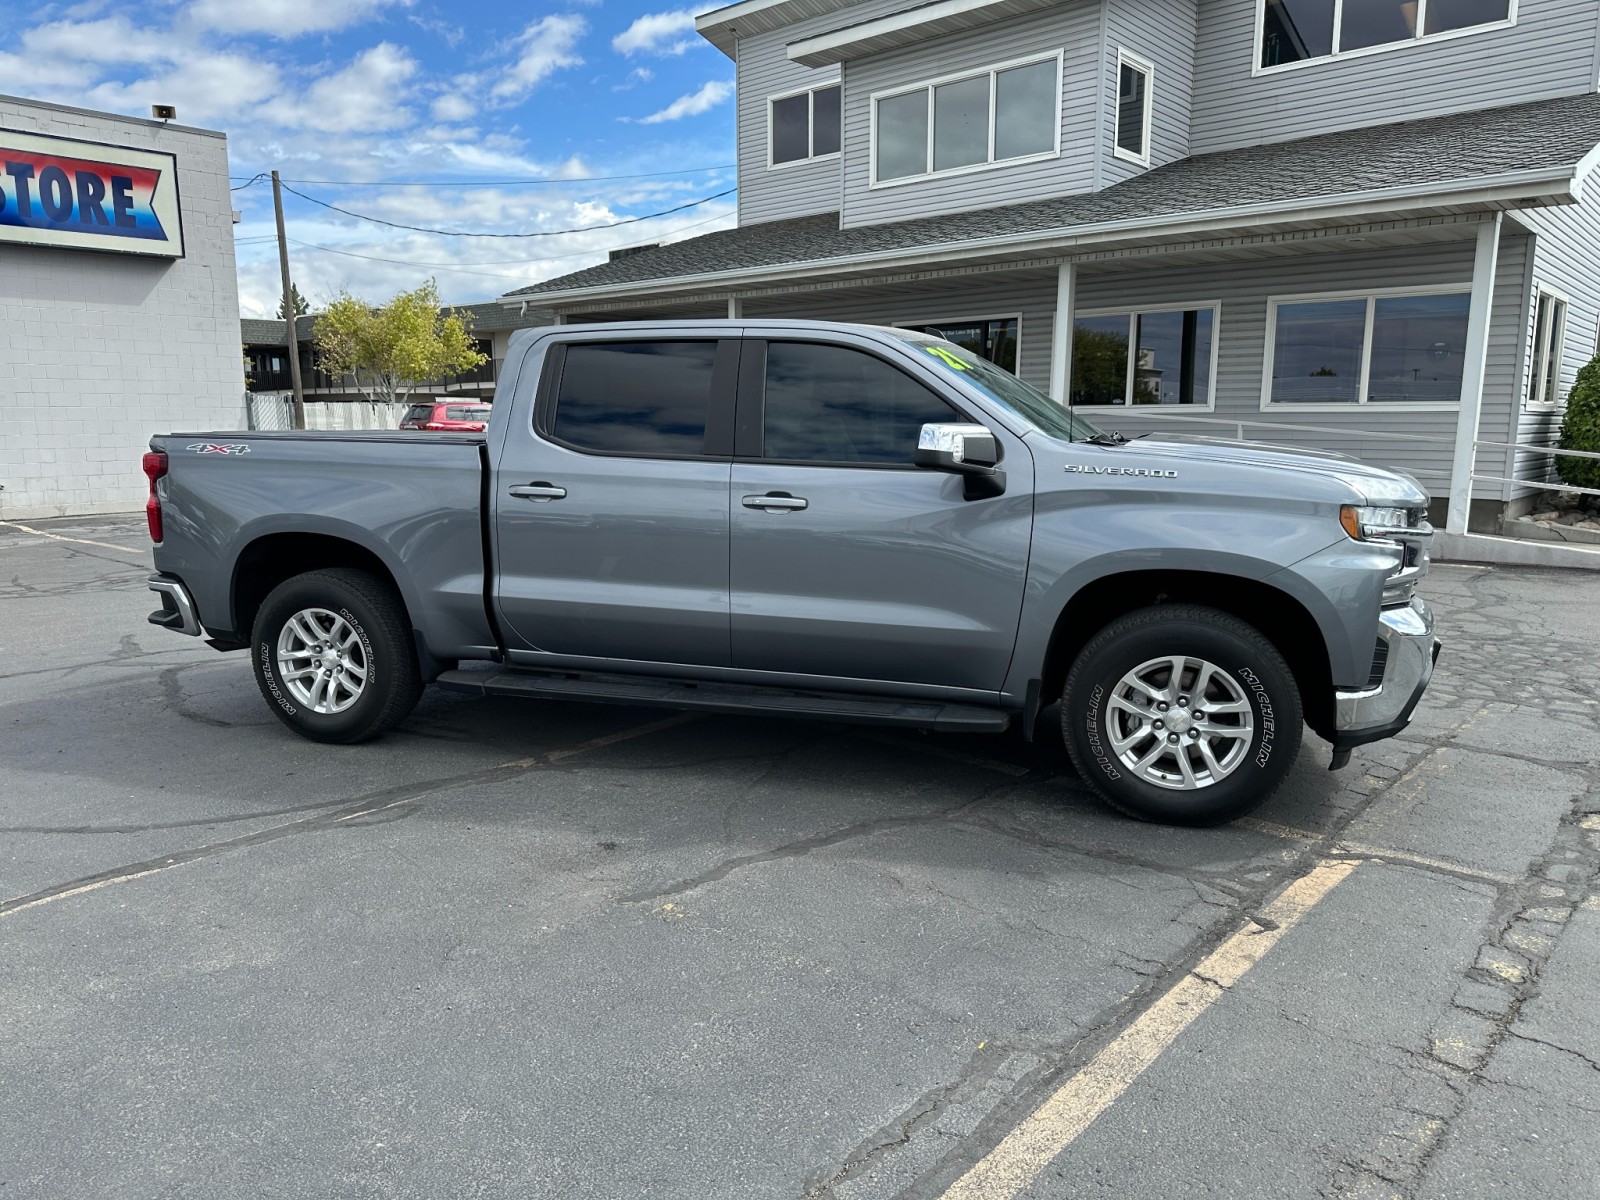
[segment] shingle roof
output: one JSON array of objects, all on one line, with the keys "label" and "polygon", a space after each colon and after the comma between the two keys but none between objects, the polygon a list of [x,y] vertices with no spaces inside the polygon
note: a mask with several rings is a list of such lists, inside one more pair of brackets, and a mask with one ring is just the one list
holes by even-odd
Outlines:
[{"label": "shingle roof", "polygon": [[1386,188],[1444,187],[1511,173],[1574,166],[1600,143],[1600,93],[1365,128],[1190,157],[1144,173],[1102,191],[890,223],[840,228],[837,212],[761,223],[704,235],[581,270],[507,293],[512,298],[705,274],[767,268],[1012,235],[1069,233],[1076,227],[1144,218],[1179,217],[1250,205],[1283,205]]}]

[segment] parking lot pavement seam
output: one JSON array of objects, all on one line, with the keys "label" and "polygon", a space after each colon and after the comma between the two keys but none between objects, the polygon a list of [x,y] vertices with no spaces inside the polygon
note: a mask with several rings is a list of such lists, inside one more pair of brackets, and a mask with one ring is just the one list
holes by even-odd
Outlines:
[{"label": "parking lot pavement seam", "polygon": [[[1261,909],[1272,895],[1325,860],[1346,857],[1336,849],[1345,830],[1386,796],[1415,780],[1440,747],[1436,743],[1419,748],[1390,779],[1368,774],[1358,803],[1340,813],[1337,820],[1314,841],[1303,838],[1284,839],[1294,847],[1274,868],[1252,883],[1219,876],[1190,878],[1196,873],[1151,863],[1149,869],[1162,869],[1198,888],[1204,883],[1234,902],[1229,906],[1203,896],[1199,898],[1221,910],[1217,918],[1198,931],[1166,972],[1129,971],[1148,981],[1086,1022],[1083,1034],[1068,1045],[1044,1053],[1042,1062],[1019,1080],[1011,1093],[996,1100],[989,1113],[897,1194],[905,1200],[944,1195],[944,1191],[996,1145],[1084,1062],[1083,1054],[1109,1042],[1134,1023],[1163,993],[1160,986],[1173,974],[1187,974],[1193,964],[1203,961],[1237,926],[1240,914]],[[962,822],[1043,846],[1137,867],[1147,865],[1119,852],[1087,847],[966,817]],[[882,1149],[889,1153],[899,1144],[893,1142]]]},{"label": "parking lot pavement seam", "polygon": [[965,1171],[942,1194],[943,1200],[1010,1200],[1022,1191],[1133,1084],[1194,1021],[1234,986],[1335,887],[1357,868],[1351,860],[1319,860],[1194,966],[1143,1010],[1142,1014],[1055,1089],[985,1155]]},{"label": "parking lot pavement seam", "polygon": [[126,864],[16,898],[0,901],[0,919],[25,911],[112,885],[128,882],[247,847],[348,824],[362,818],[372,817],[431,796],[474,784],[503,782],[545,765],[680,724],[693,716],[684,714],[598,737],[580,744],[470,772],[414,784],[401,785],[342,802],[350,806],[341,812],[325,813],[229,839]]},{"label": "parking lot pavement seam", "polygon": [[46,539],[53,542],[78,544],[143,556],[150,552],[148,547],[140,548],[120,546],[92,540],[70,537],[41,530],[14,522],[0,520],[0,527],[14,529],[38,539]]},{"label": "parking lot pavement seam", "polygon": [[871,819],[846,825],[825,833],[792,841],[767,850],[730,857],[700,873],[648,891],[627,894],[616,898],[619,904],[647,903],[686,893],[721,880],[742,869],[768,862],[807,855],[816,850],[890,830],[954,822],[975,809],[1031,781],[1020,780],[991,788],[974,798],[928,813]]},{"label": "parking lot pavement seam", "polygon": [[[1510,1038],[1538,1041],[1514,1029],[1524,1007],[1539,994],[1542,971],[1574,912],[1592,900],[1595,883],[1600,877],[1600,847],[1584,827],[1585,814],[1600,796],[1600,790],[1592,790],[1574,802],[1545,853],[1531,863],[1525,877],[1497,887],[1493,931],[1467,969],[1448,1010],[1436,1022],[1425,1049],[1403,1048],[1450,1074],[1449,1101],[1438,1106],[1423,1138],[1412,1138],[1405,1154],[1345,1156],[1344,1173],[1331,1180],[1331,1194],[1345,1195],[1362,1185],[1365,1174],[1381,1180],[1401,1200],[1416,1194],[1432,1164],[1449,1144],[1455,1124],[1477,1089],[1489,1081],[1485,1075],[1500,1047]],[[1574,1055],[1597,1070],[1600,1065],[1568,1047],[1544,1043]]]}]

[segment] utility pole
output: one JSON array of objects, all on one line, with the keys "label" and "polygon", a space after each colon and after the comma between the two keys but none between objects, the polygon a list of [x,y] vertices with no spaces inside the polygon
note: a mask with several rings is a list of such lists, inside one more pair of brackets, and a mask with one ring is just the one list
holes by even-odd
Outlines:
[{"label": "utility pole", "polygon": [[282,282],[283,308],[286,317],[288,353],[293,394],[293,412],[294,426],[298,431],[306,428],[303,386],[300,365],[295,310],[289,264],[280,178],[276,169],[271,174]]}]

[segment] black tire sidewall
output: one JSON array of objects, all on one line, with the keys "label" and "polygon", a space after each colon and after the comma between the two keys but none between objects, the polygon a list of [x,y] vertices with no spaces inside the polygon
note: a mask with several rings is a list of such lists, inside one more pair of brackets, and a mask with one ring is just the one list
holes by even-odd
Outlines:
[{"label": "black tire sidewall", "polygon": [[[1257,644],[1224,625],[1182,617],[1136,623],[1091,642],[1070,673],[1062,709],[1063,731],[1071,757],[1085,781],[1118,809],[1141,819],[1193,825],[1215,824],[1238,817],[1260,805],[1281,784],[1298,753],[1302,718],[1298,689],[1282,658],[1257,636]],[[1255,731],[1243,763],[1223,781],[1191,792],[1164,788],[1134,777],[1111,749],[1105,733],[1106,705],[1117,682],[1130,670],[1147,661],[1172,654],[1205,659],[1228,673],[1252,702]]]},{"label": "black tire sidewall", "polygon": [[[272,592],[258,611],[252,639],[253,667],[264,698],[281,721],[314,740],[341,742],[360,739],[383,720],[396,680],[395,647],[389,646],[381,621],[363,595],[335,578],[311,574],[287,581]],[[338,714],[317,714],[298,702],[281,676],[276,659],[278,637],[289,617],[312,607],[334,612],[350,624],[362,646],[369,675],[361,695],[350,708]]]}]

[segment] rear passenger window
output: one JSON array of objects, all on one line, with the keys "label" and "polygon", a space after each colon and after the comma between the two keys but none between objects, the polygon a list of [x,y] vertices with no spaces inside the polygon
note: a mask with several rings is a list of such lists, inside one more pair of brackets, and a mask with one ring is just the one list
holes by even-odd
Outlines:
[{"label": "rear passenger window", "polygon": [[763,457],[790,461],[911,466],[922,424],[959,420],[955,411],[937,395],[896,368],[867,353],[831,344],[770,342],[767,351],[763,421]]},{"label": "rear passenger window", "polygon": [[636,341],[568,344],[555,402],[552,432],[556,439],[581,449],[620,454],[694,456],[703,454],[717,342]]}]

